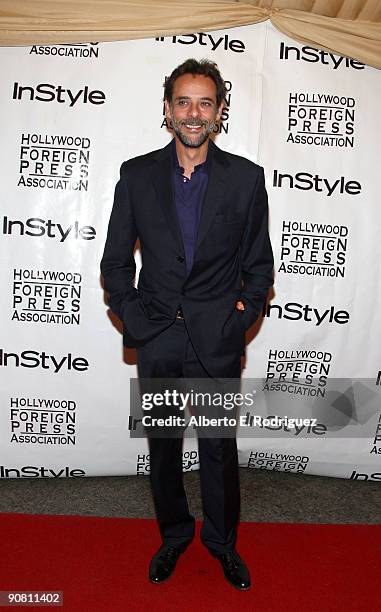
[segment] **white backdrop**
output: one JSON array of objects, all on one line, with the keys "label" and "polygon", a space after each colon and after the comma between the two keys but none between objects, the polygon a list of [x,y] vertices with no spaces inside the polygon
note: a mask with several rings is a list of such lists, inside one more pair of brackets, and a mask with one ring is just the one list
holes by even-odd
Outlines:
[{"label": "white backdrop", "polygon": [[[130,439],[129,379],[136,376],[136,353],[123,350],[120,329],[109,316],[98,271],[121,161],[165,145],[172,137],[164,122],[162,83],[174,67],[189,57],[216,60],[229,88],[223,123],[215,142],[222,148],[264,165],[270,205],[270,229],[275,258],[275,293],[256,336],[249,335],[244,379],[271,377],[267,414],[273,414],[271,398],[291,417],[309,410],[320,426],[307,437],[282,430],[274,437],[245,437],[239,440],[240,464],[244,466],[372,480],[381,480],[381,409],[379,398],[381,360],[379,339],[381,303],[379,274],[381,213],[375,185],[379,174],[381,73],[352,60],[304,47],[285,37],[267,22],[231,30],[160,39],[112,43],[0,49],[2,143],[1,147],[0,376],[0,478],[72,476],[149,473],[149,458],[145,439]],[[303,393],[308,375],[310,388],[318,389],[321,376],[343,392],[332,392],[329,402],[309,405]],[[197,443],[187,438],[184,449],[184,470],[197,469]],[[358,394],[354,380],[362,379],[362,391]],[[286,370],[288,383],[278,378]]]}]

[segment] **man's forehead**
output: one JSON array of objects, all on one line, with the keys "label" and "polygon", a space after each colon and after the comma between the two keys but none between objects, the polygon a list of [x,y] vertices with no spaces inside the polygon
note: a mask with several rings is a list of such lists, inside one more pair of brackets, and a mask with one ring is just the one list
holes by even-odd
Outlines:
[{"label": "man's forehead", "polygon": [[177,78],[173,87],[173,94],[176,96],[188,96],[195,95],[203,97],[216,97],[216,85],[211,77],[203,75],[195,75],[186,73]]}]

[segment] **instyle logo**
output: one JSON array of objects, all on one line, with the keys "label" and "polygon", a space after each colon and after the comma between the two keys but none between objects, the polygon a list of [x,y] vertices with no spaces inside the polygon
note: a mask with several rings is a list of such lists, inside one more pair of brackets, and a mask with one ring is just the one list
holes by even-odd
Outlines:
[{"label": "instyle logo", "polygon": [[288,103],[288,121],[287,128],[288,134],[286,142],[295,144],[337,147],[354,147],[355,115],[356,100],[352,97],[342,96],[333,94],[304,92],[290,92]]},{"label": "instyle logo", "polygon": [[66,400],[43,398],[10,397],[10,442],[18,444],[68,445],[75,445],[76,441],[76,402],[72,400]]},{"label": "instyle logo", "polygon": [[334,70],[336,70],[340,67],[351,68],[358,70],[362,70],[366,67],[362,63],[348,57],[338,56],[326,51],[320,50],[307,46],[299,47],[287,45],[282,41],[280,44],[279,56],[280,60],[286,60],[303,61],[311,63],[320,63],[330,67]]},{"label": "instyle logo", "polygon": [[86,472],[82,469],[73,469],[68,466],[66,466],[60,469],[54,468],[50,468],[43,466],[23,466],[19,468],[7,467],[3,465],[0,465],[0,478],[30,478],[51,477],[55,478],[66,477],[81,477],[86,475]]},{"label": "instyle logo", "polygon": [[77,272],[68,272],[52,270],[20,269],[13,269],[12,296],[12,321],[66,325],[80,324],[80,312],[82,288],[82,275]]},{"label": "instyle logo", "polygon": [[345,277],[345,270],[346,256],[348,245],[348,227],[328,224],[294,221],[287,220],[282,222],[282,231],[280,255],[281,264],[278,269],[279,272],[311,276],[334,277]]},{"label": "instyle logo", "polygon": [[284,319],[292,321],[298,321],[302,320],[306,322],[310,322],[317,326],[324,324],[329,324],[336,323],[341,325],[348,323],[350,316],[348,312],[344,310],[337,310],[335,306],[332,305],[326,308],[322,307],[317,308],[305,303],[305,305],[294,302],[288,302],[283,305],[271,304],[265,305],[262,312],[262,317],[272,317],[276,316],[280,319]]},{"label": "instyle logo", "polygon": [[170,42],[174,44],[189,45],[196,44],[208,47],[210,51],[223,50],[228,52],[231,51],[237,53],[243,53],[245,50],[245,44],[240,39],[231,39],[229,35],[227,34],[220,36],[213,34],[199,32],[201,33],[185,34],[178,36],[177,35],[170,37],[158,37],[154,39],[159,42]]},{"label": "instyle logo", "polygon": [[82,136],[68,136],[44,134],[36,134],[22,133],[19,160],[19,171],[20,175],[17,185],[25,187],[37,187],[58,190],[64,190],[87,191],[90,156],[90,139]]},{"label": "instyle logo", "polygon": [[[259,426],[262,430],[266,430],[269,432],[280,432],[281,434],[286,433],[288,437],[291,435],[302,438],[306,436],[309,437],[317,435],[325,435],[327,432],[327,426],[322,423],[318,423],[316,419],[293,419],[295,421],[307,421],[308,424],[299,423],[295,422],[291,424],[292,418],[288,421],[287,416],[286,418],[271,414],[264,418]],[[256,419],[262,419],[258,415],[254,415],[247,411],[246,414],[241,416],[241,421],[246,426],[250,426],[255,423]],[[264,391],[268,391],[268,385],[265,384]]]},{"label": "instyle logo", "polygon": [[69,239],[90,241],[95,239],[96,231],[94,227],[85,225],[81,225],[78,221],[75,221],[68,226],[63,226],[59,223],[54,222],[50,219],[46,220],[39,218],[29,218],[24,221],[20,220],[13,220],[8,218],[8,216],[3,216],[2,231],[3,235],[16,236],[22,237],[26,236],[31,237],[39,237],[56,238],[61,244]]},{"label": "instyle logo", "polygon": [[357,480],[361,480],[368,481],[366,480],[375,481],[381,481],[381,472],[375,472],[371,474],[364,473],[360,473],[355,470],[351,473],[350,479]]},{"label": "instyle logo", "polygon": [[81,372],[87,371],[89,367],[89,363],[85,357],[74,357],[70,352],[62,357],[56,357],[53,355],[49,355],[44,351],[40,352],[35,350],[24,350],[19,353],[13,352],[7,352],[0,347],[0,366],[5,367],[21,367],[31,369],[38,368],[51,371],[56,374],[63,370]]},{"label": "instyle logo", "polygon": [[60,85],[48,83],[40,83],[36,85],[21,85],[17,82],[14,82],[12,97],[15,100],[20,100],[46,102],[57,102],[61,104],[67,104],[70,108],[78,104],[86,104],[101,105],[105,103],[106,97],[105,93],[101,90],[92,90],[86,85],[79,90],[73,91]]},{"label": "instyle logo", "polygon": [[294,174],[284,173],[276,169],[273,172],[273,187],[278,188],[282,188],[295,189],[303,191],[308,191],[313,190],[327,197],[334,195],[357,195],[361,193],[362,188],[361,183],[355,180],[348,180],[342,176],[338,178],[332,179],[321,177],[317,174],[313,174],[306,172],[298,172]]},{"label": "instyle logo", "polygon": [[279,453],[272,451],[259,452],[257,451],[251,451],[248,462],[248,468],[257,469],[264,469],[268,470],[301,473],[305,473],[309,460],[309,456],[294,455],[290,455],[283,453]]},{"label": "instyle logo", "polygon": [[54,45],[44,46],[37,46],[35,45],[31,47],[29,54],[40,55],[46,55],[52,57],[68,57],[77,59],[90,58],[98,58],[99,52],[98,42],[91,43],[62,44],[58,46]]}]

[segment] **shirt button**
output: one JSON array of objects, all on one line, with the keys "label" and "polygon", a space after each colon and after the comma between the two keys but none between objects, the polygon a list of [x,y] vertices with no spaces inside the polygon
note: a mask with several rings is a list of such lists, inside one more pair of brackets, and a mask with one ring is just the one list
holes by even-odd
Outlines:
[{"label": "shirt button", "polygon": [[184,257],[179,255],[178,257],[177,255],[177,261],[181,263],[183,263],[185,261]]}]

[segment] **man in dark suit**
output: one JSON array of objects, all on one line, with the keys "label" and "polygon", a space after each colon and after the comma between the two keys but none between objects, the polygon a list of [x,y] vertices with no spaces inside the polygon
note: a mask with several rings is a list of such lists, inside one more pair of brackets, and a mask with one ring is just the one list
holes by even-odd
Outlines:
[{"label": "man in dark suit", "polygon": [[[244,353],[245,333],[258,317],[272,282],[273,258],[268,232],[268,211],[263,169],[247,159],[221,151],[209,137],[220,119],[226,94],[225,84],[215,63],[191,59],[178,66],[165,82],[165,106],[167,119],[174,131],[174,140],[164,148],[122,163],[101,268],[111,310],[123,321],[125,346],[137,348],[139,378],[173,378],[240,379],[240,358]],[[200,539],[220,563],[227,581],[243,591],[250,587],[249,572],[235,549],[240,504],[237,447],[235,437],[199,437],[200,476],[204,518]],[[194,519],[189,513],[182,477],[182,441],[181,437],[150,438],[151,485],[163,544],[151,560],[149,576],[152,583],[162,582],[172,574],[179,556],[194,537]],[[140,241],[142,264],[137,289],[134,285],[136,267],[133,252],[138,237]]]}]

